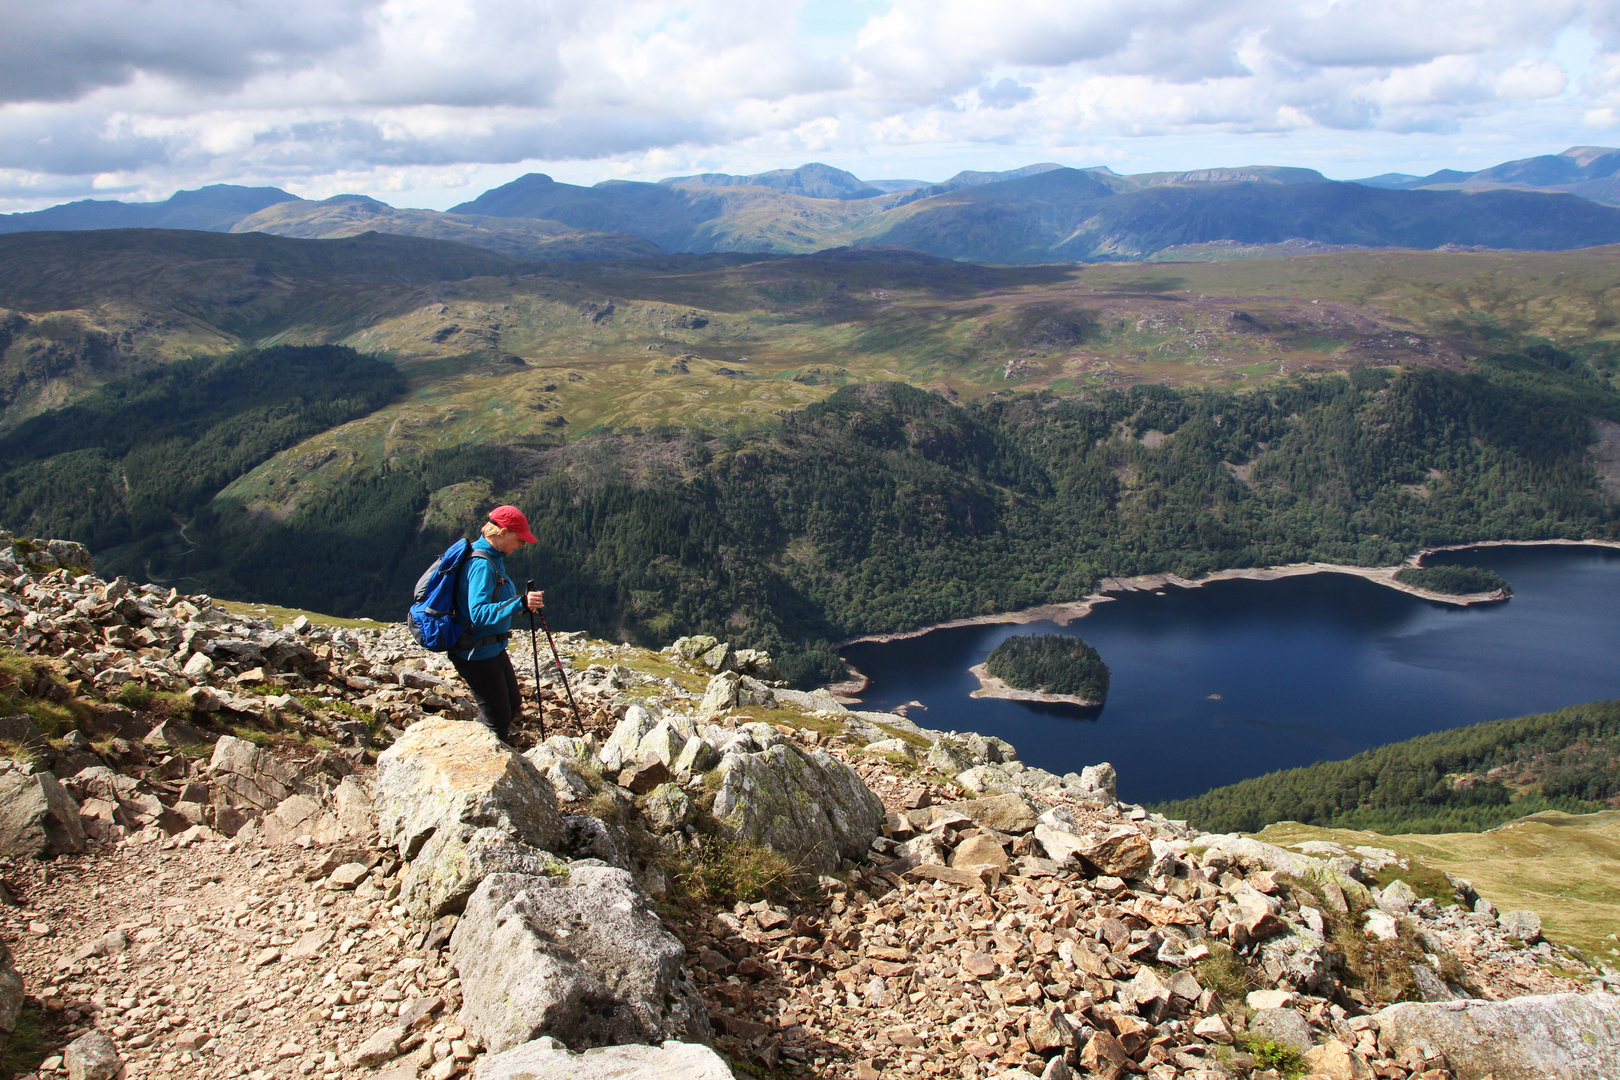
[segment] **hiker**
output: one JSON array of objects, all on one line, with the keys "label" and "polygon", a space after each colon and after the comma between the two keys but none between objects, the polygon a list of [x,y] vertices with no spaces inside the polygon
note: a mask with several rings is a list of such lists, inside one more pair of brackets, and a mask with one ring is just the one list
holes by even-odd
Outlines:
[{"label": "hiker", "polygon": [[512,721],[521,714],[522,700],[519,685],[507,649],[511,617],[521,611],[540,612],[545,594],[541,590],[529,591],[520,600],[516,586],[507,576],[503,557],[526,543],[536,543],[524,514],[514,505],[500,505],[491,510],[480,537],[472,546],[457,581],[454,610],[470,624],[466,632],[475,640],[474,647],[464,651],[451,650],[448,655],[455,669],[468,685],[478,708],[477,720],[492,729],[503,742],[507,739]]}]

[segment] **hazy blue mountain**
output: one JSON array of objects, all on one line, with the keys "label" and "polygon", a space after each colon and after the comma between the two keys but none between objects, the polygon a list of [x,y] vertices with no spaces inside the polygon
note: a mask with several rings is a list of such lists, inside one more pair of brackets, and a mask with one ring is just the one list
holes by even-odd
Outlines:
[{"label": "hazy blue mountain", "polygon": [[738,175],[715,173],[666,178],[658,182],[662,185],[701,187],[759,186],[812,198],[853,199],[871,198],[887,192],[860,179],[851,173],[819,163],[810,163],[794,169],[775,170],[753,175]]},{"label": "hazy blue mountain", "polygon": [[1446,169],[1424,176],[1392,173],[1351,181],[1365,186],[1409,190],[1423,189],[1480,191],[1506,188],[1566,193],[1614,205],[1620,205],[1620,149],[1594,146],[1577,146],[1555,155],[1544,155],[1514,160],[1473,172]]},{"label": "hazy blue mountain", "polygon": [[263,209],[281,202],[298,201],[298,197],[277,188],[219,184],[176,193],[165,201],[154,203],[126,203],[109,200],[84,200],[51,207],[39,211],[0,215],[0,233],[36,231],[71,231],[117,228],[162,228],[225,232],[242,219]]}]

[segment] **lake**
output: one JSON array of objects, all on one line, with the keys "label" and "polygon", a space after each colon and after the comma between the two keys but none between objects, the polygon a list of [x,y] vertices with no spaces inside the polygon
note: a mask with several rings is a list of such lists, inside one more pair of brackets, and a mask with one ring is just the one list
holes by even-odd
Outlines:
[{"label": "lake", "polygon": [[[1436,555],[1429,564],[1456,563],[1497,570],[1513,585],[1515,597],[1505,602],[1464,608],[1422,599],[1349,575],[1321,574],[1270,581],[1219,581],[1197,588],[1120,595],[1064,628],[1049,622],[944,629],[897,642],[848,645],[842,655],[872,680],[859,708],[888,710],[916,699],[927,707],[909,713],[923,727],[998,735],[1018,747],[1022,761],[1060,774],[1105,760],[1117,766],[1121,798],[1138,803],[1183,797],[1274,770],[1351,756],[1361,750],[1442,729],[1620,696],[1620,550],[1577,547],[1483,548]],[[968,697],[979,683],[968,671],[1009,635],[1055,633],[1080,636],[1097,648],[1113,673],[1109,700],[1097,710]]]}]

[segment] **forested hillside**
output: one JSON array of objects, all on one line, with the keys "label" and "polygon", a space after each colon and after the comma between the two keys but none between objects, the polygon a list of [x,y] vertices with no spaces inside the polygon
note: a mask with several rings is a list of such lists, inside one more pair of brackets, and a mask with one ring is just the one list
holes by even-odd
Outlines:
[{"label": "forested hillside", "polygon": [[1310,825],[1392,833],[1477,831],[1547,809],[1586,812],[1613,807],[1620,798],[1620,701],[1570,707],[1554,712],[1457,728],[1383,746],[1343,760],[1276,772],[1155,808],[1207,831],[1256,831],[1283,819]]},{"label": "forested hillside", "polygon": [[51,536],[72,536],[98,551],[174,531],[229,482],[275,454],[316,433],[374,411],[403,393],[405,380],[392,365],[341,346],[288,347],[245,351],[225,357],[180,361],[153,373],[107,384],[77,404],[27,420],[0,440],[0,518],[15,528]]},{"label": "forested hillside", "polygon": [[[1494,538],[1620,536],[1615,505],[1600,495],[1586,454],[1594,416],[1620,419],[1620,397],[1571,357],[1546,351],[1480,360],[1470,372],[1368,369],[1272,384],[1245,394],[1145,385],[1063,398],[1046,392],[959,405],[899,383],[851,387],[757,429],[717,434],[674,428],[593,434],[562,446],[558,436],[459,446],[356,470],[282,513],[253,512],[225,497],[201,505],[182,535],[154,513],[125,546],[101,552],[101,565],[227,596],[396,619],[422,566],[494,499],[514,499],[528,512],[542,543],[513,558],[514,574],[544,582],[559,624],[654,643],[699,630],[770,650],[799,683],[835,677],[837,639],[1082,596],[1099,576],[1171,571],[1190,576],[1219,568],[1318,560],[1388,565],[1420,545]],[[112,535],[123,510],[79,498],[71,462],[80,449],[22,467],[38,484],[7,504],[7,526],[30,508],[87,504],[93,512],[64,531],[83,540]]]}]

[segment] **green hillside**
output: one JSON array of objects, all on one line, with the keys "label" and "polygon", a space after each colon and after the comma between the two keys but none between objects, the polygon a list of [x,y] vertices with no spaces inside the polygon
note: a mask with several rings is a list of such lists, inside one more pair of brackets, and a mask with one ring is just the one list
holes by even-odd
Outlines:
[{"label": "green hillside", "polygon": [[1158,810],[1208,831],[1258,831],[1278,821],[1389,833],[1476,831],[1547,809],[1588,812],[1620,806],[1620,702],[1599,702],[1516,719],[1493,721],[1440,732],[1373,749],[1347,759],[1277,772],[1162,805]]},{"label": "green hillside", "polygon": [[[273,460],[305,465],[279,489],[263,482],[274,461],[226,488],[185,526],[158,530],[102,555],[107,568],[199,583],[212,594],[390,618],[422,564],[493,499],[517,501],[537,524],[541,543],[514,557],[514,573],[546,582],[569,621],[600,635],[654,643],[699,630],[772,651],[798,682],[835,677],[834,640],[1082,596],[1098,577],[1172,571],[1189,577],[1220,568],[1314,560],[1388,565],[1418,545],[1490,538],[1620,536],[1620,519],[1585,463],[1592,414],[1620,417],[1620,397],[1593,379],[1521,357],[1498,357],[1465,374],[1428,370],[1295,380],[1245,394],[1148,386],[1067,398],[1044,393],[958,405],[901,384],[858,385],[757,426],[716,433],[677,427],[466,442],[418,455],[396,451],[376,467],[350,456],[309,484],[308,464],[326,462],[322,435]],[[400,423],[399,405],[344,427]]]},{"label": "green hillside", "polygon": [[356,236],[369,232],[452,241],[528,261],[641,258],[663,254],[659,246],[631,233],[598,233],[570,228],[555,222],[525,218],[482,217],[440,213],[428,210],[398,209],[362,196],[344,195],[317,202],[301,200],[277,203],[237,221],[228,231],[239,233],[253,232],[312,239],[329,239]]}]

